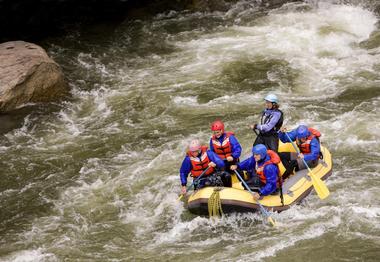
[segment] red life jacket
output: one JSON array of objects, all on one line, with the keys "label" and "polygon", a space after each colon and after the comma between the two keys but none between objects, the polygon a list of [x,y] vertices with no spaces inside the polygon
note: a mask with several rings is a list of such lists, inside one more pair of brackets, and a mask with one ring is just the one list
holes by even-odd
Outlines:
[{"label": "red life jacket", "polygon": [[[277,165],[281,162],[280,158],[277,153],[271,150],[267,150],[267,154],[269,155],[270,159],[271,160],[266,161],[262,166],[258,167],[258,163],[256,161],[256,172],[259,177],[261,182],[265,184],[266,184],[266,178],[264,174],[264,168],[266,165],[273,164]],[[279,176],[279,172],[278,170],[278,174]],[[279,171],[279,168],[278,169]]]},{"label": "red life jacket", "polygon": [[310,144],[313,138],[317,138],[319,142],[319,136],[320,138],[321,134],[318,130],[312,128],[308,128],[309,132],[310,132],[310,136],[308,136],[306,141],[302,143],[301,141],[297,139],[296,141],[301,153],[306,154],[307,154],[311,153]]},{"label": "red life jacket", "polygon": [[[191,163],[192,166],[191,173],[193,177],[197,177],[201,175],[204,170],[207,169],[209,163],[211,162],[207,154],[207,146],[202,146],[201,149],[201,156],[199,157],[193,157],[190,152],[189,150],[187,153],[188,157],[189,156]],[[205,174],[205,175],[209,175],[214,172],[214,168],[212,167],[210,167]]]},{"label": "red life jacket", "polygon": [[226,132],[222,143],[219,142],[218,138],[216,138],[214,134],[212,137],[212,143],[214,151],[219,157],[223,160],[232,155],[232,148],[229,137],[235,133],[231,132]]}]

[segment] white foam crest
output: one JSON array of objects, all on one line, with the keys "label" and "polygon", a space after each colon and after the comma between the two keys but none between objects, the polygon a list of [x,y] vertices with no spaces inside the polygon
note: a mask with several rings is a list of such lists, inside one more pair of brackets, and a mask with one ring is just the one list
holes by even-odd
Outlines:
[{"label": "white foam crest", "polygon": [[343,145],[344,144],[347,146],[352,146],[350,147],[358,146],[358,145],[364,148],[372,147],[378,145],[380,141],[376,140],[370,140],[360,139],[358,136],[354,135],[350,135],[345,140],[339,141],[338,139],[337,143],[338,142],[336,146],[337,146],[337,148]]},{"label": "white foam crest", "polygon": [[121,152],[114,157],[113,160],[115,160],[117,162],[122,162],[128,159],[138,159],[139,156],[140,158],[141,152],[139,151],[135,151],[131,150],[127,147],[124,145],[122,145],[121,148]]},{"label": "white foam crest", "polygon": [[0,146],[0,153],[4,153],[5,152],[12,147],[2,146]]},{"label": "white foam crest", "polygon": [[103,182],[101,179],[97,179],[95,182],[91,183],[80,182],[81,186],[74,186],[67,189],[60,194],[59,200],[53,201],[55,208],[59,215],[60,216],[51,216],[39,218],[34,221],[32,229],[23,235],[23,238],[27,241],[32,243],[39,239],[43,239],[46,235],[49,236],[51,231],[55,231],[64,224],[66,229],[64,234],[60,234],[52,244],[53,246],[58,247],[62,245],[71,245],[72,241],[82,234],[86,234],[97,226],[90,222],[92,214],[102,209],[107,205],[112,206],[118,209],[123,209],[125,205],[116,193],[114,200],[105,203],[99,202],[99,198],[103,198],[100,194],[109,194],[114,191],[115,183],[111,180],[107,182]]},{"label": "white foam crest", "polygon": [[[326,208],[322,207],[318,208],[313,207],[313,212],[310,212],[309,207],[305,204],[301,204],[303,205],[297,205],[291,206],[291,208],[290,209],[285,211],[278,214],[277,213],[278,218],[284,221],[288,221],[291,220],[296,223],[298,222],[305,223],[305,221],[315,220],[320,218],[324,218],[331,210],[330,208]],[[319,199],[315,196],[311,196],[311,194],[308,198],[308,199],[313,198],[311,201]],[[293,224],[291,225],[284,225],[284,227],[292,226]]]},{"label": "white foam crest", "polygon": [[365,217],[369,219],[374,218],[378,218],[380,222],[380,207],[369,207],[367,208],[358,206],[354,206],[350,208],[353,212],[362,217],[363,217],[364,214],[364,218]]},{"label": "white foam crest", "polygon": [[[319,126],[324,135],[323,140],[329,143],[330,150],[338,150],[354,148],[356,149],[359,147],[365,150],[369,147],[378,148],[380,145],[380,134],[374,130],[380,129],[380,124],[377,120],[379,114],[375,111],[369,113],[366,109],[368,102],[363,102],[357,106],[351,111],[342,113],[334,118],[318,123]],[[366,112],[366,117],[363,119],[363,111]]]},{"label": "white foam crest", "polygon": [[324,2],[320,2],[318,12],[321,16],[325,16],[330,24],[343,28],[354,35],[359,37],[358,41],[361,41],[367,39],[375,28],[375,24],[377,21],[375,14],[370,11],[359,6],[347,5],[334,5]]},{"label": "white foam crest", "polygon": [[48,217],[44,217],[40,218],[37,220],[35,220],[30,230],[26,232],[22,235],[23,242],[34,243],[40,240],[45,236],[46,232],[56,231],[58,229],[60,222],[63,218],[59,216],[50,216]]},{"label": "white foam crest", "polygon": [[[205,144],[209,141],[210,135],[207,133],[200,131],[198,133],[194,133],[191,137],[185,138],[181,136],[176,139],[173,138],[172,141],[166,143],[160,147],[155,149],[150,148],[146,148],[142,151],[130,151],[129,147],[123,146],[122,149],[123,153],[118,154],[115,158],[119,163],[120,159],[127,160],[131,158],[140,160],[138,162],[134,161],[128,166],[130,171],[125,171],[123,176],[129,175],[127,179],[132,183],[138,182],[146,176],[142,175],[151,172],[162,172],[163,169],[159,167],[163,165],[167,162],[170,166],[170,163],[182,161],[189,143],[193,139],[201,139]],[[157,152],[161,152],[158,155]]]},{"label": "white foam crest", "polygon": [[26,137],[30,139],[30,140],[34,140],[33,133],[35,129],[35,125],[33,125],[36,118],[31,118],[31,115],[27,115],[23,120],[23,125],[19,128],[13,131],[14,132],[9,132],[3,135],[9,139],[7,140],[14,141],[16,138],[21,137]]},{"label": "white foam crest", "polygon": [[[210,108],[215,109],[226,109],[227,105],[233,107],[239,105],[250,105],[259,103],[263,103],[264,94],[268,92],[268,90],[257,92],[253,93],[255,94],[244,92],[228,95],[221,96],[210,100],[206,103],[199,103],[196,97],[192,96],[186,97],[181,96],[177,96],[173,98],[173,102],[178,106],[189,106],[196,107],[196,109],[201,109],[206,108],[210,111]],[[279,92],[275,92],[276,94],[280,94]]]},{"label": "white foam crest", "polygon": [[191,87],[195,85],[199,85],[204,83],[204,81],[196,80],[190,80],[186,81],[177,83],[179,82],[177,82],[173,84],[170,86],[171,90],[181,88],[187,87],[187,86]]},{"label": "white foam crest", "polygon": [[123,122],[124,125],[128,126],[133,128],[137,126],[136,125],[132,120],[133,119],[128,118],[125,118]]},{"label": "white foam crest", "polygon": [[[107,183],[105,183],[102,179],[98,178],[93,183],[87,183],[83,181],[77,182],[81,185],[68,188],[60,194],[60,199],[54,202],[54,203],[58,211],[63,214],[65,208],[86,205],[91,205],[90,202],[96,200],[95,192],[99,190],[103,189],[107,187]],[[80,214],[75,214],[78,215]]]},{"label": "white foam crest", "polygon": [[112,202],[112,206],[113,205],[118,208],[121,209],[125,208],[125,206],[126,206],[124,201],[121,198],[120,200],[120,196],[116,194],[114,197],[114,201]]},{"label": "white foam crest", "polygon": [[106,167],[102,167],[104,166],[102,165],[99,158],[91,158],[87,160],[87,161],[81,168],[79,172],[81,174],[81,178],[84,179],[89,175],[93,174],[94,173],[103,173],[107,174],[109,173]]},{"label": "white foam crest", "polygon": [[97,119],[102,118],[104,119],[111,115],[113,111],[112,111],[111,107],[108,103],[109,98],[120,96],[120,92],[116,90],[111,90],[103,86],[95,86],[95,88],[89,91],[81,90],[77,88],[73,88],[72,91],[73,95],[81,99],[81,102],[75,105],[75,113],[71,113],[78,118],[78,116],[74,114],[86,113],[82,120],[88,121],[92,120],[95,116]]},{"label": "white foam crest", "polygon": [[[128,144],[121,146],[121,152],[117,154],[112,158],[112,162],[116,165],[115,169],[120,170],[119,175],[115,178],[119,181],[116,183],[121,183],[130,189],[135,185],[141,183],[142,180],[146,180],[148,176],[152,176],[152,173],[162,172],[161,165],[166,162],[172,162],[172,160],[178,161],[178,154],[172,150],[172,143],[174,144],[177,142],[174,140],[170,143],[166,143],[159,149],[155,150],[151,148],[146,148],[142,151],[138,151],[132,150]],[[161,153],[157,154],[158,150]],[[159,170],[156,170],[158,166]]]},{"label": "white foam crest", "polygon": [[45,253],[44,249],[39,248],[38,249],[28,250],[24,250],[16,252],[6,257],[5,256],[5,261],[20,262],[27,262],[46,261],[59,261],[57,257],[54,254],[50,253]]},{"label": "white foam crest", "polygon": [[307,228],[303,230],[295,230],[295,232],[288,233],[285,238],[279,240],[278,238],[274,239],[271,238],[267,239],[263,239],[264,243],[260,247],[259,252],[256,251],[252,253],[247,253],[239,257],[239,261],[261,261],[265,258],[273,256],[279,251],[292,246],[295,246],[297,242],[301,241],[306,240],[317,238],[332,230],[335,230],[336,226],[341,223],[341,219],[338,217],[334,217],[328,222],[325,221],[318,223],[313,224]]},{"label": "white foam crest", "polygon": [[[261,215],[256,213],[246,213],[244,214],[230,214],[221,218],[196,217],[188,221],[182,221],[179,216],[170,224],[174,225],[168,231],[156,232],[155,237],[149,246],[153,248],[165,244],[169,244],[181,242],[181,244],[190,247],[188,248],[197,247],[201,247],[207,243],[211,245],[223,241],[240,241],[239,234],[240,233],[244,234],[248,227],[241,227],[241,224],[249,222],[249,226],[257,226],[257,222],[262,220]],[[193,240],[193,236],[198,230],[202,227],[202,231],[206,231],[214,234],[216,230],[221,232],[214,237],[211,237],[201,243],[197,240]],[[230,232],[225,232],[222,227],[228,227]],[[206,235],[206,232],[202,233]]]},{"label": "white foam crest", "polygon": [[208,107],[213,106],[217,106],[224,107],[229,104],[242,104],[242,103],[246,104],[257,103],[258,101],[262,102],[263,95],[259,91],[254,94],[244,92],[242,93],[238,93],[234,95],[225,95],[211,100],[204,105]]},{"label": "white foam crest", "polygon": [[[351,232],[350,235],[354,236],[354,237],[363,239],[364,240],[368,240],[377,241],[375,242],[380,243],[380,237],[377,235],[371,234],[373,235],[371,235],[367,233],[355,232]],[[378,225],[377,228],[379,228]]]},{"label": "white foam crest", "polygon": [[14,194],[18,192],[18,190],[14,189],[9,189],[5,190],[1,192],[0,191],[0,196],[3,197],[5,197],[9,195]]},{"label": "white foam crest", "polygon": [[172,243],[176,241],[185,238],[183,237],[188,238],[189,234],[198,229],[199,227],[209,223],[209,219],[204,217],[200,217],[198,216],[191,220],[182,222],[176,221],[173,228],[172,228],[167,232],[159,234],[156,234],[155,240],[158,244],[167,243]]},{"label": "white foam crest", "polygon": [[[289,97],[289,93],[279,90],[274,90],[271,88],[263,90],[252,93],[244,92],[228,95],[221,96],[211,100],[204,104],[198,105],[201,107],[203,106],[209,108],[211,107],[216,108],[220,108],[224,109],[227,106],[231,106],[233,109],[237,106],[250,106],[250,107],[259,105],[261,110],[264,108],[264,98],[269,92],[275,94],[279,97],[286,97],[287,100],[292,100],[292,97]],[[281,106],[281,110],[287,109],[291,107],[288,103]],[[300,99],[298,95],[294,95],[294,100]]]},{"label": "white foam crest", "polygon": [[30,183],[28,184],[22,188],[19,192],[21,194],[28,190],[28,189],[33,188],[34,185],[35,187],[36,183]]},{"label": "white foam crest", "polygon": [[176,192],[171,192],[171,190],[162,190],[162,188],[168,188],[172,187],[173,183],[178,183],[178,176],[175,182],[174,179],[156,179],[142,189],[137,193],[134,194],[132,199],[129,199],[126,205],[126,210],[122,210],[119,216],[123,223],[136,225],[134,227],[136,235],[143,235],[154,230],[156,223],[163,219],[178,221],[184,209],[181,201],[178,201],[178,196]]},{"label": "white foam crest", "polygon": [[318,9],[308,12],[270,13],[262,22],[254,26],[234,26],[228,29],[228,34],[233,36],[225,36],[226,32],[209,35],[187,42],[177,42],[178,46],[186,50],[187,56],[191,56],[191,50],[193,50],[193,63],[179,67],[183,72],[190,73],[200,72],[213,75],[219,73],[224,64],[245,57],[254,59],[258,56],[264,56],[269,58],[286,60],[291,67],[300,71],[297,85],[293,87],[298,95],[309,96],[315,96],[316,91],[329,95],[336,94],[337,82],[336,77],[351,75],[356,72],[366,69],[370,71],[377,60],[365,50],[359,48],[352,45],[368,38],[370,33],[374,30],[377,19],[375,15],[369,11],[357,6],[335,5],[322,5]]},{"label": "white foam crest", "polygon": [[165,161],[176,160],[178,159],[178,157],[172,149],[163,149],[165,150],[161,150],[161,152],[153,159],[152,159],[146,167],[149,169],[150,169],[161,164]]},{"label": "white foam crest", "polygon": [[61,121],[65,126],[66,127],[65,129],[68,134],[75,137],[80,135],[84,130],[85,129],[83,125],[79,123],[76,123],[74,120],[67,112],[61,111],[58,116]]},{"label": "white foam crest", "polygon": [[[10,132],[6,134],[9,140],[13,140],[17,137],[22,136],[30,137],[29,142],[34,149],[44,151],[48,148],[57,150],[73,142],[71,139],[83,139],[90,138],[94,135],[84,135],[92,125],[98,126],[100,121],[109,117],[112,113],[111,107],[107,105],[107,101],[108,97],[116,95],[117,91],[110,91],[104,88],[100,88],[92,91],[82,91],[73,87],[72,91],[74,96],[80,97],[82,101],[74,104],[66,101],[67,105],[64,109],[57,113],[58,121],[46,123],[45,131],[49,131],[45,136],[37,139],[33,134],[38,119],[31,119],[30,116],[25,118],[23,126],[14,132]],[[102,131],[115,134],[121,132],[117,123],[112,123],[104,127]],[[94,119],[99,120],[94,122]]]},{"label": "white foam crest", "polygon": [[[345,205],[345,209],[337,211],[338,217],[344,220],[342,227],[343,231],[342,234],[347,234],[346,229],[350,227],[350,231],[363,233],[363,227],[368,228],[369,226],[372,228],[372,232],[375,232],[380,229],[380,207],[372,200],[377,198],[377,187],[372,194],[365,194],[361,192],[352,194],[345,194],[348,196],[344,197],[345,192],[341,193],[339,197],[339,202]],[[358,203],[358,198],[364,199]],[[373,197],[368,199],[367,197]]]},{"label": "white foam crest", "polygon": [[[61,193],[58,200],[52,201],[59,216],[49,216],[36,219],[33,223],[32,229],[22,235],[26,242],[34,243],[38,238],[38,242],[46,236],[49,236],[51,232],[55,231],[64,224],[66,229],[64,233],[59,235],[51,245],[57,247],[67,245],[71,245],[73,241],[81,234],[86,234],[97,226],[92,223],[92,215],[104,208],[108,208],[112,206],[120,210],[125,209],[125,202],[119,195],[114,193],[116,188],[119,184],[119,177],[107,180],[97,179],[91,183],[87,183],[82,180],[76,181],[79,185],[70,187]],[[82,168],[80,172],[84,179],[94,172],[98,172],[98,170],[91,168]],[[104,202],[104,195],[112,195],[114,200]],[[95,166],[98,165],[97,159],[92,160]]]},{"label": "white foam crest", "polygon": [[[135,199],[138,203],[127,202],[126,206],[128,207],[126,211],[121,211],[119,218],[124,224],[133,225],[134,233],[135,236],[141,238],[152,232],[156,230],[156,223],[161,219],[160,216],[162,212],[168,205],[168,203],[162,204],[158,204],[158,209],[150,210],[151,203],[148,201],[156,198],[149,192],[147,192],[142,195],[145,199],[140,201]],[[181,212],[180,206],[177,204],[177,211]],[[173,208],[172,204],[169,208]],[[174,195],[174,199],[176,198]]]},{"label": "white foam crest", "polygon": [[[375,199],[379,199],[378,195],[376,183],[368,184],[368,179],[365,178],[367,174],[363,173],[362,176],[357,174],[361,171],[360,170],[357,172],[353,172],[347,175],[345,171],[337,172],[336,177],[334,172],[334,179],[328,181],[340,181],[345,186],[340,186],[335,192],[333,201],[336,201],[343,205],[348,209],[351,206],[356,206],[360,198],[360,205],[368,207],[372,206],[376,206],[373,201]],[[347,176],[343,178],[338,177],[342,172]],[[350,186],[350,190],[346,190],[346,186],[348,183]],[[366,190],[362,190],[363,184],[366,185]]]},{"label": "white foam crest", "polygon": [[122,130],[118,127],[120,126],[119,123],[111,123],[111,124],[106,126],[104,130],[104,132],[111,135],[113,134],[117,134],[122,133]]},{"label": "white foam crest", "polygon": [[88,70],[94,70],[98,72],[103,76],[107,76],[111,75],[109,71],[107,69],[105,65],[101,62],[99,58],[93,57],[91,53],[79,53],[77,57],[78,64],[82,66],[84,68]]},{"label": "white foam crest", "polygon": [[197,96],[191,96],[187,97],[179,96],[175,96],[174,98],[173,96],[173,101],[176,105],[187,106],[198,106],[199,104],[197,100]]}]

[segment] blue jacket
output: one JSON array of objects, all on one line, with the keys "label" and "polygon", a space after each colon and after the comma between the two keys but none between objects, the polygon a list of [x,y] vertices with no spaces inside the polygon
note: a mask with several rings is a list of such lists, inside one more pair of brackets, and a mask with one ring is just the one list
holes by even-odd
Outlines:
[{"label": "blue jacket", "polygon": [[[311,152],[307,154],[304,154],[304,159],[305,161],[316,160],[319,158],[320,150],[320,144],[317,138],[313,138],[311,141],[310,146],[310,150]],[[279,139],[284,143],[290,142],[290,141],[284,132],[279,132]],[[292,141],[296,141],[296,129],[287,133]]]},{"label": "blue jacket", "polygon": [[[266,178],[266,183],[260,190],[260,195],[264,196],[273,193],[277,189],[277,185],[278,167],[276,164],[270,164],[265,166],[263,171],[264,175]],[[252,175],[256,174],[255,170],[256,162],[253,156],[252,156],[242,162],[237,164],[239,168],[248,172]],[[268,154],[265,159],[258,162],[258,167],[262,167],[265,162],[270,160],[270,158]]]},{"label": "blue jacket", "polygon": [[265,133],[271,131],[276,125],[280,119],[281,116],[281,112],[277,110],[267,109],[266,108],[263,112],[264,116],[263,115],[263,119],[267,118],[266,122],[261,124],[258,124],[256,127],[260,132]]},{"label": "blue jacket", "polygon": [[[181,184],[182,186],[186,186],[187,182],[187,178],[192,168],[190,157],[186,155],[186,156],[183,161],[180,170],[180,174]],[[220,159],[218,155],[217,155],[213,152],[209,150],[206,151],[208,157],[210,160],[211,161],[215,163],[217,168],[224,168],[225,166],[224,161]]]},{"label": "blue jacket", "polygon": [[[238,159],[240,157],[242,150],[242,148],[240,144],[234,135],[230,135],[230,139],[231,149],[232,153],[231,154],[234,159]],[[226,133],[223,133],[218,139],[220,143],[222,143],[225,137]],[[215,153],[212,141],[212,137],[210,140],[210,150],[214,152]]]}]

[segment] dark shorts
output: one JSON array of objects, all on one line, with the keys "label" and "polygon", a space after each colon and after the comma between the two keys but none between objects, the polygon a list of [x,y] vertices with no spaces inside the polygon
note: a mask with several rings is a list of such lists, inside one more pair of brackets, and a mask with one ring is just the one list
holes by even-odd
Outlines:
[{"label": "dark shorts", "polygon": [[259,134],[253,144],[253,146],[257,145],[258,144],[264,144],[267,148],[276,152],[278,152],[279,141],[277,132],[272,134]]}]

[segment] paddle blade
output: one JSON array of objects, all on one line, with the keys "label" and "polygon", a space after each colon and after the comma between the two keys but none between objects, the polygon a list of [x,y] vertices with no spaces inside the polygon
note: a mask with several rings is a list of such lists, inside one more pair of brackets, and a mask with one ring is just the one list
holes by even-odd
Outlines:
[{"label": "paddle blade", "polygon": [[269,216],[268,219],[269,223],[274,227],[276,227],[276,224],[273,218]]},{"label": "paddle blade", "polygon": [[329,190],[326,185],[321,179],[317,177],[311,172],[310,171],[309,175],[312,179],[312,183],[320,199],[322,199],[322,200],[328,197],[330,193]]},{"label": "paddle blade", "polygon": [[274,227],[276,226],[276,224],[273,218],[271,217],[269,212],[267,211],[266,210],[260,203],[257,199],[257,202],[260,208],[262,214],[266,217],[268,222]]},{"label": "paddle blade", "polygon": [[177,201],[181,200],[183,196],[182,194],[178,197]]}]

